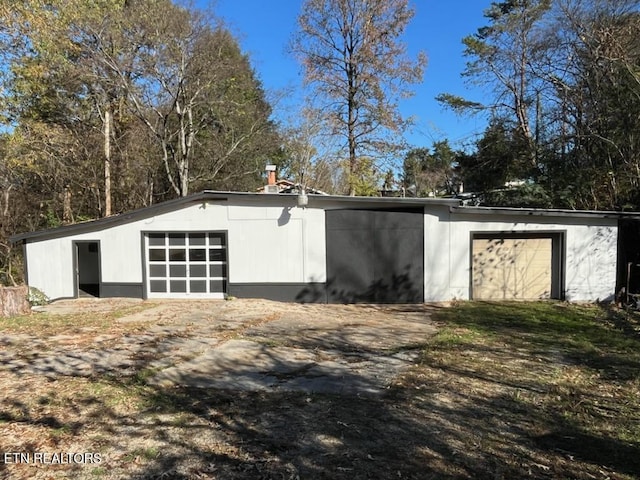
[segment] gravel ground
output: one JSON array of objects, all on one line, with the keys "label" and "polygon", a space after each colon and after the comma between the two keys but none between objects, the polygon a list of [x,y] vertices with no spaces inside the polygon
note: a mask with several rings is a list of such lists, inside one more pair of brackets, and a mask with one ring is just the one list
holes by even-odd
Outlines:
[{"label": "gravel ground", "polygon": [[[341,457],[345,433],[364,435],[363,449],[388,443],[404,449],[405,437],[412,427],[389,431],[396,441],[376,435],[388,420],[385,403],[381,399],[394,379],[413,365],[419,349],[437,330],[430,319],[431,306],[301,305],[255,300],[211,301],[144,301],[113,299],[82,299],[52,303],[30,316],[10,322],[0,335],[0,453],[22,452],[31,456],[31,463],[15,463],[13,457],[0,459],[0,478],[22,479],[91,478],[113,479],[126,478],[300,478],[300,471],[307,471],[307,478],[321,478],[324,467],[335,473],[349,475],[356,460]],[[101,455],[99,462],[53,464],[33,461],[37,452],[47,455],[81,452]],[[293,464],[280,450],[304,452],[302,457],[316,460],[307,467]],[[379,467],[372,463],[363,470],[377,472]],[[367,426],[354,427],[365,417]],[[327,454],[338,456],[327,464]]]},{"label": "gravel ground", "polygon": [[16,373],[41,375],[52,380],[59,376],[91,377],[97,375],[127,376],[144,369],[154,370],[148,383],[165,387],[176,386],[258,391],[269,389],[326,393],[373,394],[381,393],[395,376],[414,362],[416,356],[409,347],[426,339],[436,331],[429,319],[427,307],[319,305],[285,304],[260,300],[207,301],[169,301],[151,305],[141,301],[84,299],[56,302],[40,310],[32,320],[37,323],[39,315],[70,315],[80,311],[99,317],[125,307],[150,307],[113,319],[125,330],[114,333],[95,331],[81,327],[46,338],[38,338],[20,333],[0,335],[0,368]]}]

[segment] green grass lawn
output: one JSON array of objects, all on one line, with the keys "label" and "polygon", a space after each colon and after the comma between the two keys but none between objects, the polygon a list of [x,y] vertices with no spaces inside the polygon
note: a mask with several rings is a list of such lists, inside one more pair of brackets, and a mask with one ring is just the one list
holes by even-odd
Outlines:
[{"label": "green grass lawn", "polygon": [[[404,387],[418,389],[422,394],[407,399],[414,408],[426,412],[441,403],[460,434],[461,449],[457,454],[456,465],[469,475],[475,469],[487,478],[617,478],[640,478],[640,335],[638,315],[598,306],[580,306],[561,303],[500,303],[466,302],[439,311],[434,317],[443,327],[424,349],[421,364],[403,382]],[[450,442],[455,442],[455,433],[449,431]]]}]

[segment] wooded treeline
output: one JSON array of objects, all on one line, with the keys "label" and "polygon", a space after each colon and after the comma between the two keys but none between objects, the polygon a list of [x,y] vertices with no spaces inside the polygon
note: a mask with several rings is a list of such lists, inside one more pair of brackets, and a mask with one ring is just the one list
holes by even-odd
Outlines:
[{"label": "wooded treeline", "polygon": [[510,0],[493,2],[485,14],[487,25],[463,39],[468,64],[462,75],[485,92],[482,99],[470,99],[443,92],[437,100],[463,115],[486,115],[487,130],[463,150],[445,139],[408,149],[403,135],[409,123],[399,114],[399,100],[412,94],[409,86],[421,81],[426,60],[423,54],[409,59],[403,34],[414,13],[410,0],[304,0],[291,52],[301,61],[311,98],[289,126],[275,125],[270,104],[249,60],[227,28],[212,13],[168,0],[0,0],[0,249],[0,283],[10,283],[19,275],[9,235],[120,213],[204,189],[251,191],[262,185],[265,163],[277,163],[283,176],[329,193],[375,195],[382,189],[415,196],[448,195],[464,190],[478,193],[477,201],[490,205],[640,211],[640,0]]},{"label": "wooded treeline", "polygon": [[[485,97],[478,102],[447,93],[439,96],[441,102],[464,115],[488,114],[490,119],[487,129],[467,153],[458,152],[452,165],[437,169],[437,175],[443,176],[443,169],[461,180],[466,191],[483,192],[483,204],[609,210],[640,210],[640,3],[636,0],[509,0],[495,3],[484,13],[488,24],[463,40],[468,63],[463,74],[471,83],[485,87]],[[410,157],[404,162],[411,167],[404,175],[405,187],[416,184],[414,161]],[[418,171],[424,176],[434,169],[434,161],[426,161]],[[447,192],[447,184],[441,183],[431,191]],[[516,188],[504,188],[507,182],[519,184]]]},{"label": "wooded treeline", "polygon": [[0,134],[0,253],[4,283],[11,282],[9,235],[123,212],[202,189],[253,190],[262,184],[263,165],[282,161],[282,145],[276,125],[270,120],[271,108],[248,60],[229,31],[206,12],[177,5],[169,0],[1,0],[0,7],[1,98],[0,109],[4,126]]}]

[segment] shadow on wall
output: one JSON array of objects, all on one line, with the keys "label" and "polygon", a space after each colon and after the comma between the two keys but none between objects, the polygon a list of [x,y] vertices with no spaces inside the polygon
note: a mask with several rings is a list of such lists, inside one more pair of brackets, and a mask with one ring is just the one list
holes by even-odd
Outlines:
[{"label": "shadow on wall", "polygon": [[291,214],[290,212],[292,208],[293,207],[284,207],[282,211],[280,216],[277,221],[278,226],[284,226],[288,224],[291,218]]},{"label": "shadow on wall", "polygon": [[423,291],[420,289],[421,285],[415,285],[411,272],[411,268],[408,264],[402,272],[387,272],[384,277],[377,279],[366,286],[361,288],[338,288],[334,285],[337,283],[335,278],[328,279],[326,286],[327,303],[380,303],[384,304],[403,303],[423,303]]},{"label": "shadow on wall", "polygon": [[571,263],[575,267],[567,273],[567,296],[569,300],[575,297],[587,297],[591,300],[609,301],[613,299],[615,284],[615,273],[617,258],[617,230],[613,227],[599,227],[594,235],[583,235],[576,239],[572,247],[567,253],[567,264]]},{"label": "shadow on wall", "polygon": [[328,283],[319,282],[312,276],[310,284],[304,287],[295,297],[295,302],[304,303],[329,303],[327,297],[327,287]]},{"label": "shadow on wall", "polygon": [[523,299],[531,300],[538,299],[549,299],[552,295],[552,238],[531,238],[527,239],[513,238],[500,238],[498,239],[474,239],[473,256],[473,298],[478,299],[490,300]]},{"label": "shadow on wall", "polygon": [[329,278],[323,288],[316,283],[305,287],[296,297],[294,301],[304,303],[341,303],[345,304],[360,303],[402,304],[423,303],[423,296],[422,285],[416,285],[412,279],[411,266],[407,265],[402,272],[388,272],[384,277],[380,278],[361,288],[336,288],[336,278]]}]

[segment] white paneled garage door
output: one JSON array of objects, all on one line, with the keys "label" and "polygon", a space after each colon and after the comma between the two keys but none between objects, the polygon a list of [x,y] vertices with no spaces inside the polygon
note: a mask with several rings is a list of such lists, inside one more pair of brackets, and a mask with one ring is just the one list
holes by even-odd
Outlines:
[{"label": "white paneled garage door", "polygon": [[145,267],[147,297],[152,298],[224,298],[227,286],[227,244],[225,232],[169,232],[167,233],[147,233],[144,238],[146,256]]},{"label": "white paneled garage door", "polygon": [[502,300],[521,299],[526,300],[547,299],[552,297],[553,268],[553,243],[552,238],[513,238],[495,237],[493,238],[473,238],[472,243],[472,294],[474,299],[489,300]]}]

